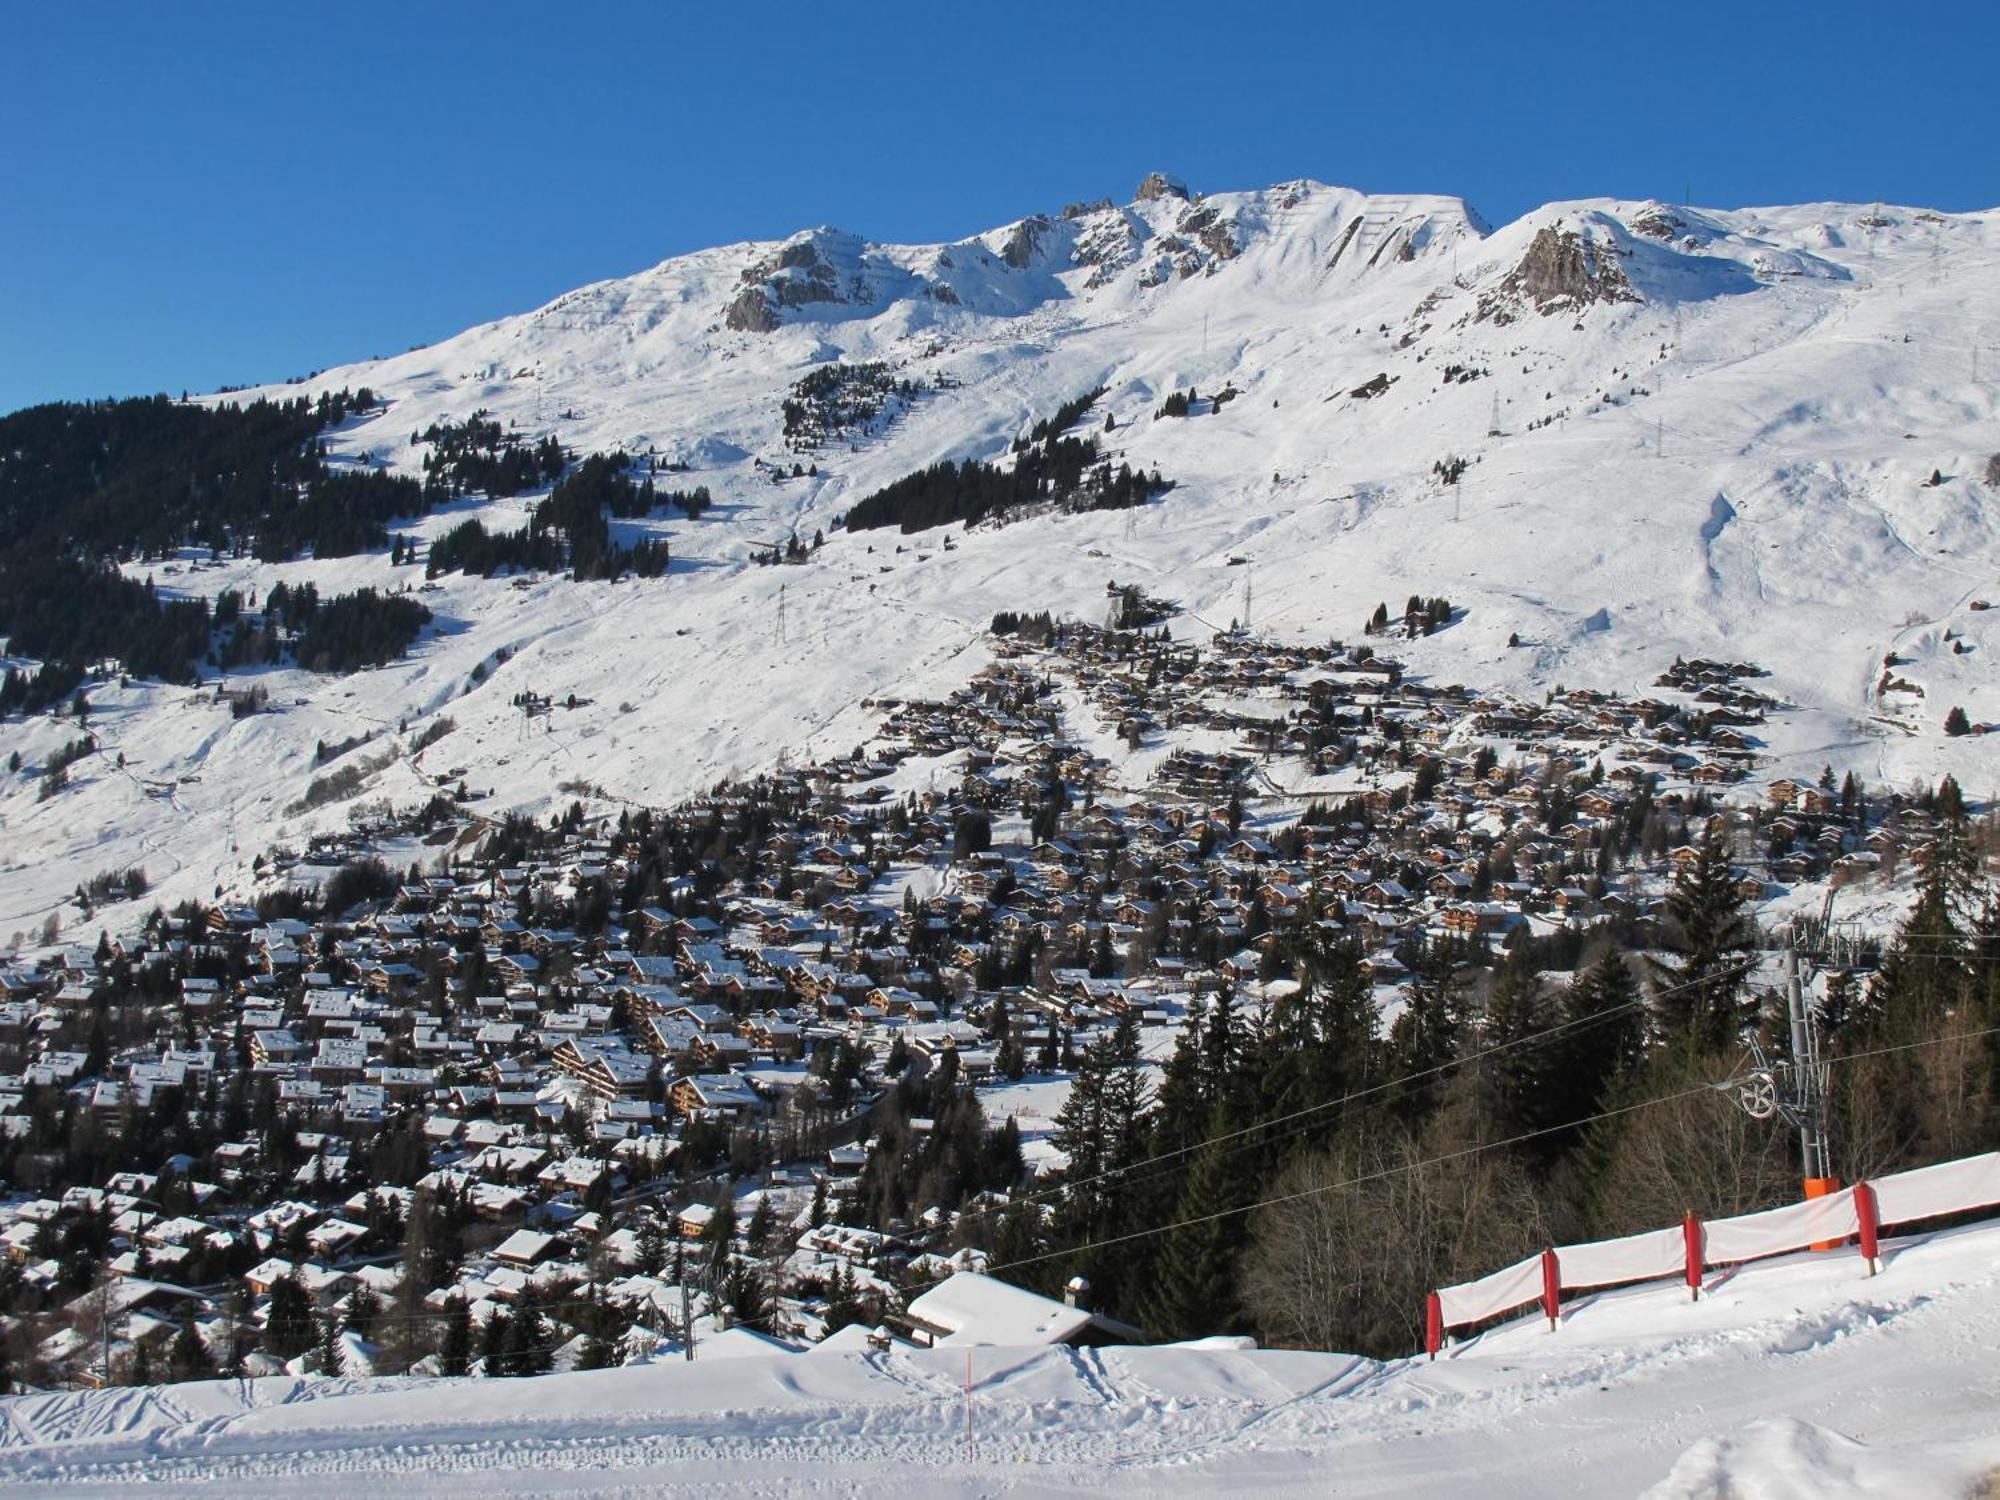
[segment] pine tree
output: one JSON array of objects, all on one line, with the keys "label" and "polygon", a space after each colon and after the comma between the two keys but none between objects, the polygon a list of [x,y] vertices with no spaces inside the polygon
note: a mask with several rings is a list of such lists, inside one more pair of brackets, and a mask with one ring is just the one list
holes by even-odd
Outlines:
[{"label": "pine tree", "polygon": [[438,1367],[441,1374],[452,1376],[466,1375],[470,1366],[472,1335],[469,1308],[463,1296],[453,1295],[446,1304],[438,1357]]},{"label": "pine tree", "polygon": [[367,1286],[358,1288],[350,1295],[344,1321],[345,1329],[367,1339],[371,1336],[374,1328],[381,1315],[381,1302]]},{"label": "pine tree", "polygon": [[823,1321],[826,1334],[830,1335],[847,1326],[866,1321],[866,1316],[851,1269],[844,1261],[829,1286]]},{"label": "pine tree", "polygon": [[1937,1021],[1960,1002],[1970,987],[1976,911],[1981,909],[1983,889],[1977,854],[1972,847],[1963,802],[1955,781],[1948,776],[1938,790],[1938,831],[1924,852],[1916,902],[1868,989],[1866,1013],[1877,1033],[1907,1040],[1935,1028]]},{"label": "pine tree", "polygon": [[1329,941],[1319,937],[1300,953],[1298,971],[1303,988],[1300,999],[1310,1012],[1311,1042],[1306,1058],[1305,1104],[1324,1104],[1356,1093],[1375,1083],[1380,1064],[1377,1034],[1379,1015],[1370,978],[1361,968],[1361,950],[1349,939]]},{"label": "pine tree", "polygon": [[[1508,1139],[1536,1132],[1553,1123],[1551,1089],[1554,1072],[1552,1051],[1539,1037],[1551,1025],[1550,1006],[1532,959],[1511,956],[1500,968],[1487,1001],[1478,1038],[1481,1053],[1477,1067],[1497,1138]],[[1545,1137],[1526,1143],[1530,1153],[1545,1157],[1553,1154],[1553,1143]]]},{"label": "pine tree", "polygon": [[[1137,1021],[1128,1013],[1113,1032],[1094,1041],[1079,1062],[1070,1095],[1058,1118],[1053,1143],[1069,1157],[1065,1191],[1057,1209],[1053,1231],[1056,1242],[1083,1245],[1115,1232],[1124,1222],[1131,1193],[1124,1175],[1140,1160],[1147,1100],[1139,1056]],[[1115,1302],[1130,1266],[1129,1253],[1117,1246],[1090,1255],[1086,1274],[1107,1301]]]},{"label": "pine tree", "polygon": [[775,1226],[775,1218],[770,1197],[762,1194],[752,1215],[746,1232],[747,1246],[752,1256],[761,1256],[767,1253]]},{"label": "pine tree", "polygon": [[[1554,1123],[1570,1125],[1600,1110],[1619,1079],[1635,1073],[1645,1056],[1644,1016],[1638,983],[1623,953],[1610,948],[1571,982],[1562,995],[1559,1018],[1565,1029],[1552,1040],[1552,1066],[1548,1082],[1551,1097],[1550,1118]],[[1566,1148],[1576,1140],[1575,1130],[1564,1131],[1557,1144]]]},{"label": "pine tree", "polygon": [[505,1373],[516,1376],[529,1376],[544,1373],[551,1367],[553,1356],[551,1331],[542,1314],[532,1289],[524,1289],[509,1320],[502,1348]]},{"label": "pine tree", "polygon": [[1669,891],[1664,907],[1666,947],[1676,956],[1672,961],[1654,960],[1655,992],[1661,1026],[1669,1036],[1706,1053],[1734,1044],[1745,1019],[1742,1002],[1744,966],[1742,956],[1754,948],[1754,931],[1742,912],[1743,898],[1737,887],[1719,819],[1711,818],[1692,864],[1683,869]]},{"label": "pine tree", "polygon": [[503,1308],[493,1307],[480,1329],[480,1350],[483,1372],[488,1378],[504,1376],[512,1373],[508,1365],[508,1353],[511,1337],[511,1320]]},{"label": "pine tree", "polygon": [[736,1233],[737,1213],[733,1198],[725,1191],[718,1199],[708,1223],[702,1228],[701,1241],[706,1249],[710,1269],[719,1270],[728,1260]]},{"label": "pine tree", "polygon": [[1149,1337],[1158,1340],[1182,1339],[1234,1331],[1239,1323],[1236,1266],[1246,1237],[1245,1213],[1256,1178],[1248,1172],[1243,1138],[1220,1140],[1234,1128],[1235,1116],[1220,1110],[1210,1126],[1208,1143],[1195,1153],[1172,1219],[1176,1226],[1162,1237],[1140,1312]]},{"label": "pine tree", "polygon": [[272,1288],[265,1324],[264,1348],[279,1359],[290,1360],[312,1347],[316,1333],[310,1299],[295,1274],[276,1283]]},{"label": "pine tree", "polygon": [[330,1311],[320,1320],[318,1344],[314,1361],[320,1373],[331,1376],[336,1376],[346,1373],[341,1340],[341,1323]]},{"label": "pine tree", "polygon": [[587,1370],[610,1368],[622,1364],[625,1356],[624,1339],[612,1317],[611,1310],[594,1298],[591,1307],[591,1326],[578,1353],[576,1368]]},{"label": "pine tree", "polygon": [[184,1316],[169,1349],[169,1367],[172,1379],[176,1381],[189,1381],[209,1378],[215,1373],[213,1364],[190,1312]]},{"label": "pine tree", "polygon": [[1464,1020],[1462,986],[1455,949],[1450,945],[1439,945],[1418,956],[1413,979],[1406,986],[1406,1005],[1390,1027],[1388,1039],[1389,1072],[1398,1083],[1395,1097],[1406,1120],[1413,1123],[1429,1113],[1443,1089],[1441,1070],[1457,1056]]},{"label": "pine tree", "polygon": [[765,1321],[770,1313],[769,1294],[762,1276],[751,1262],[733,1259],[728,1265],[720,1286],[721,1300],[731,1308],[734,1322],[755,1326]]}]

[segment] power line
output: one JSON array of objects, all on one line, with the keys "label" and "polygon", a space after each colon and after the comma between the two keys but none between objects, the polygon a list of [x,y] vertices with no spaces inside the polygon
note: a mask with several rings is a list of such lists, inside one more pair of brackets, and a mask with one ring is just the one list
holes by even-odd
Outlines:
[{"label": "power line", "polygon": [[1743,977],[1757,965],[1753,962],[1740,966],[1736,971],[1681,983],[1586,1017],[1577,1017],[1505,1043],[1499,1043],[1414,1073],[1387,1080],[1302,1109],[1161,1154],[1128,1168],[1118,1168],[1013,1200],[1028,1203],[1043,1201],[1114,1178],[1125,1178],[1135,1185],[1161,1175],[1147,1170],[1219,1143],[1256,1135],[1255,1145],[1271,1144],[1272,1139],[1266,1133],[1276,1127],[1453,1070],[1518,1047],[1535,1045],[1567,1031],[1599,1023],[1646,1006],[1667,995]]},{"label": "power line", "polygon": [[[1568,1122],[1524,1132],[1503,1140],[1475,1145],[1354,1177],[1171,1223],[987,1266],[987,1274],[1045,1262],[1225,1219],[1236,1215],[1362,1185],[1505,1148],[1652,1107],[1735,1087],[1733,1079],[1717,1084],[1705,1084],[1596,1113]],[[2000,1034],[2000,1027],[1987,1028],[1831,1058],[1830,1063],[1844,1063],[1931,1046]]]},{"label": "power line", "polygon": [[1595,1114],[1565,1124],[1540,1128],[1502,1140],[1393,1166],[1331,1184],[1322,1185],[1199,1216],[1015,1260],[988,1268],[988,1274],[1074,1255],[1213,1222],[1239,1214],[1357,1186],[1506,1147],[1653,1106],[1714,1091],[1717,1085],[1704,1084],[1674,1093]]}]

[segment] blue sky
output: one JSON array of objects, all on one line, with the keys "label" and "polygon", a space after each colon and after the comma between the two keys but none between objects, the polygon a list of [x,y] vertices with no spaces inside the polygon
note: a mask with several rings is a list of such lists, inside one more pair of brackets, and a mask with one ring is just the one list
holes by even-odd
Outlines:
[{"label": "blue sky", "polygon": [[1302,175],[1370,190],[1459,193],[1496,224],[1548,199],[1597,195],[1683,197],[1708,205],[1875,198],[1958,209],[2000,205],[2000,94],[1993,75],[2000,9],[1990,3],[1538,4],[1007,4],[560,4],[80,4],[0,6],[0,412],[40,400],[262,382],[426,342],[689,249],[830,222],[880,240],[945,240],[1084,197],[1123,197],[1153,167],[1208,189],[1252,187]]}]

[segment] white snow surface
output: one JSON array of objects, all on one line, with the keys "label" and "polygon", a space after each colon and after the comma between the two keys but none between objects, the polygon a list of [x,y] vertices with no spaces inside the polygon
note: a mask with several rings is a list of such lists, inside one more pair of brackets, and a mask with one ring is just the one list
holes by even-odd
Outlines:
[{"label": "white snow surface", "polygon": [[[669,577],[615,584],[450,576],[422,594],[438,623],[405,661],[347,678],[263,672],[276,711],[234,721],[212,693],[137,683],[93,695],[103,752],[73,769],[73,789],[42,803],[29,776],[0,783],[0,937],[34,933],[90,875],[141,864],[156,884],[143,903],[250,893],[255,854],[349,820],[354,800],[294,816],[319,741],[453,720],[438,744],[370,771],[358,801],[412,804],[464,778],[487,812],[617,800],[667,805],[732,773],[854,746],[876,722],[863,697],[940,693],[983,663],[983,627],[1000,608],[1103,616],[1106,581],[1135,582],[1182,605],[1173,633],[1199,637],[1241,612],[1248,580],[1254,626],[1279,639],[1355,638],[1377,602],[1443,594],[1469,614],[1398,654],[1431,679],[1535,693],[1554,684],[1642,690],[1677,652],[1762,662],[1794,711],[1773,727],[1771,775],[1853,768],[1874,786],[1955,774],[1981,799],[2000,781],[1987,736],[1943,737],[1948,708],[2000,722],[1999,613],[1970,608],[2000,587],[2000,528],[1982,470],[2000,441],[2000,210],[1963,214],[1831,204],[1723,211],[1605,200],[1552,204],[1491,232],[1457,199],[1377,196],[1301,181],[1185,202],[1169,197],[1009,226],[955,245],[882,247],[831,229],[688,255],[417,350],[253,394],[288,396],[367,384],[390,405],[330,436],[333,454],[419,472],[411,433],[479,410],[582,451],[622,448],[687,463],[663,487],[709,486],[713,512],[644,522],[675,549]],[[1162,472],[1176,488],[1140,512],[1035,518],[953,534],[834,531],[854,500],[942,457],[998,459],[1033,420],[1100,384],[1107,394],[1086,419],[1116,460]],[[805,455],[784,448],[780,402],[799,375],[830,359],[883,361],[932,388],[885,429]],[[1636,298],[1544,314],[1507,292],[1507,278],[1544,228],[1581,235],[1597,264],[1617,263]],[[188,560],[150,569],[167,593],[314,579],[323,591],[421,583],[381,555],[276,565]],[[806,253],[832,270],[837,299],[779,308],[774,332],[733,332],[723,314],[745,286],[797,282]],[[473,513],[510,527],[534,499],[460,505],[397,529],[428,538]],[[810,566],[756,567],[748,556],[792,532],[829,538]],[[44,718],[0,731],[31,767],[74,731]],[[1167,393],[1238,391],[1215,414],[1153,420]],[[526,732],[513,698],[526,689],[580,701]],[[817,462],[819,475],[775,482],[757,460]],[[1463,485],[1441,487],[1431,466],[1452,455],[1471,460]],[[1876,691],[1887,653],[1921,693]],[[1350,394],[1379,374],[1390,384],[1372,400]],[[131,926],[139,905],[90,924]]]},{"label": "white snow surface", "polygon": [[689,1494],[1162,1495],[1235,1494],[1532,1497],[1643,1495],[1655,1500],[1731,1497],[1963,1496],[2000,1461],[2000,1229],[1986,1225],[1886,1244],[1887,1267],[1871,1279],[1854,1251],[1788,1256],[1715,1277],[1698,1304],[1672,1283],[1630,1288],[1577,1301],[1553,1335],[1539,1316],[1502,1326],[1440,1358],[1379,1363],[1341,1354],[1181,1347],[1081,1350],[985,1348],[676,1361],[515,1381],[280,1378],[21,1397],[0,1401],[0,1484],[13,1494],[235,1496]]}]

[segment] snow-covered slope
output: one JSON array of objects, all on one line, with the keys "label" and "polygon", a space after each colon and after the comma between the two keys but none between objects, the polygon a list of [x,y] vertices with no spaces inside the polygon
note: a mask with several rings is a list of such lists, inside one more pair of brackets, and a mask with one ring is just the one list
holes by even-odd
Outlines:
[{"label": "snow-covered slope", "polygon": [[121,1495],[140,1483],[152,1494],[346,1496],[392,1489],[406,1495],[678,1494],[1173,1495],[1216,1494],[1549,1497],[1963,1497],[2000,1462],[2000,1227],[1983,1226],[1890,1245],[1887,1268],[1871,1280],[1854,1252],[1786,1257],[1715,1279],[1696,1305],[1675,1285],[1642,1286],[1577,1302],[1554,1335],[1537,1316],[1498,1329],[1439,1360],[1377,1363],[1339,1354],[1177,1347],[1092,1351],[979,1348],[880,1354],[820,1352],[640,1366],[519,1381],[233,1381],[0,1400],[0,1483],[16,1494]]},{"label": "snow-covered slope", "polygon": [[[869,725],[862,697],[951,686],[981,660],[980,630],[998,607],[1101,615],[1106,580],[1135,581],[1184,605],[1183,636],[1242,614],[1247,579],[1255,627],[1281,638],[1353,637],[1377,601],[1441,594],[1470,610],[1464,623],[1405,652],[1415,671],[1486,687],[1643,686],[1677,652],[1758,660],[1791,703],[1772,772],[1832,764],[1900,784],[1954,770],[1976,796],[1995,784],[1988,743],[1940,734],[1948,708],[2000,721],[2000,693],[1987,670],[2000,539],[1983,465],[2000,443],[2000,216],[1826,204],[1729,212],[1605,200],[1550,205],[1491,232],[1457,199],[1371,196],[1310,182],[1190,199],[1155,180],[1128,205],[1084,205],[944,246],[881,246],[830,228],[682,257],[392,359],[329,371],[285,393],[370,385],[391,405],[336,435],[334,449],[416,472],[412,432],[478,410],[582,450],[622,448],[687,464],[674,486],[708,485],[720,503],[698,521],[654,520],[676,553],[670,577],[618,585],[448,577],[425,596],[440,625],[406,662],[346,680],[278,674],[274,713],[242,720],[185,690],[136,685],[99,694],[100,733],[126,763],[43,805],[21,778],[1,792],[0,934],[33,932],[73,885],[98,871],[144,864],[165,900],[250,888],[252,855],[350,811],[291,817],[317,742],[450,717],[453,733],[372,776],[368,796],[407,803],[462,777],[501,806],[547,807],[584,789],[659,804],[780,757],[850,747]],[[952,537],[834,530],[855,499],[940,457],[997,457],[1034,418],[1099,385],[1113,458],[1163,472],[1177,487],[1141,512],[1037,518]],[[895,421],[806,455],[785,447],[780,406],[793,380],[834,359],[882,361],[926,389]],[[382,558],[154,568],[162,588],[204,592],[299,577],[337,588],[408,581]],[[755,567],[754,549],[823,529],[829,543],[807,567]],[[581,701],[527,737],[513,698],[526,689]],[[1165,395],[1236,391],[1215,414],[1153,420]],[[4,730],[30,763],[68,730],[42,723]],[[1876,692],[1886,654],[1922,693]],[[482,507],[460,506],[404,529],[432,536]],[[1439,484],[1435,464],[1469,460],[1460,486]]]}]

